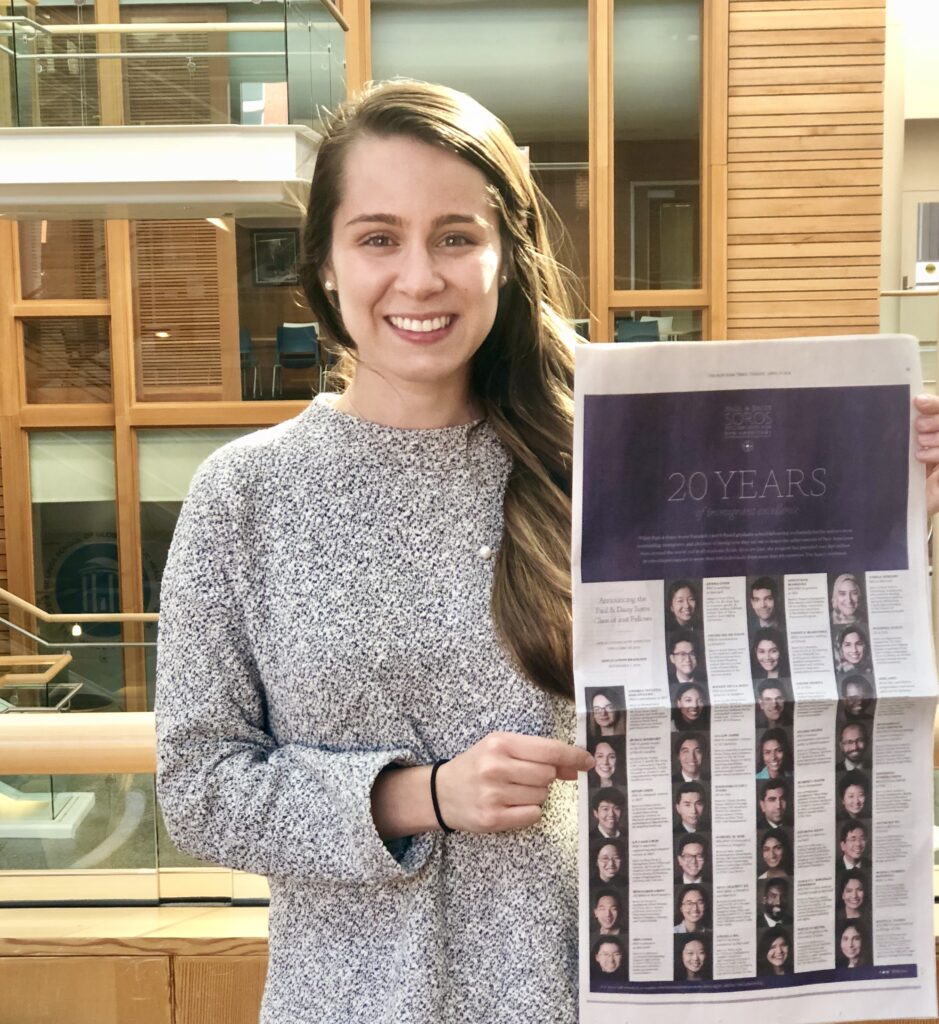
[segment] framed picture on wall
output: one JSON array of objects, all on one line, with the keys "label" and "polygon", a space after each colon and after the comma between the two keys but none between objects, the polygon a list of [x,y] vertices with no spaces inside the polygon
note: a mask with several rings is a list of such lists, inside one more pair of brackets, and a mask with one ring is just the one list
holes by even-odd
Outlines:
[{"label": "framed picture on wall", "polygon": [[251,240],[253,275],[254,286],[271,286],[294,285],[299,283],[297,264],[299,249],[299,230],[291,228],[278,228],[274,229],[251,229]]}]

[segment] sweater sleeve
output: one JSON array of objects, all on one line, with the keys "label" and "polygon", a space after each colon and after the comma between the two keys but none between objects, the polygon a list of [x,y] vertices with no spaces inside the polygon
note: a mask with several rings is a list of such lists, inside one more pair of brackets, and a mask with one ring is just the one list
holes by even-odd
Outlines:
[{"label": "sweater sleeve", "polygon": [[371,814],[370,793],[376,777],[388,764],[417,764],[415,753],[409,749],[338,750],[299,743],[278,744],[266,726],[264,687],[250,649],[234,575],[238,547],[236,519],[217,479],[225,456],[219,452],[199,470],[177,524],[163,578],[158,648],[156,705],[158,797],[170,836],[181,850],[199,858],[263,875],[298,876],[336,882],[394,882],[422,868],[436,841],[434,834],[420,834],[393,855],[378,835]]}]

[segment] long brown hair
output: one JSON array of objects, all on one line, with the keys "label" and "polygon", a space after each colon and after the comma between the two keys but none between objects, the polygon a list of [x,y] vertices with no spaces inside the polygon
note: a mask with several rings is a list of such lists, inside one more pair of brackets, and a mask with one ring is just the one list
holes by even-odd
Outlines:
[{"label": "long brown hair", "polygon": [[570,697],[573,691],[572,666],[570,555],[574,332],[570,325],[569,297],[562,272],[552,254],[547,225],[554,213],[531,179],[505,126],[490,112],[465,94],[440,86],[404,79],[373,86],[328,117],[317,157],[305,230],[300,279],[310,307],[328,338],[340,347],[339,377],[349,380],[354,369],[355,344],[320,276],[331,252],[333,215],[340,204],[345,153],[353,142],[364,137],[406,136],[456,154],[480,170],[487,180],[490,198],[500,216],[507,283],[501,290],[494,326],[475,355],[471,367],[471,389],[475,400],[511,455],[514,461],[504,500],[504,534],[496,563],[491,605],[494,624],[507,649],[524,673],[543,690]]}]

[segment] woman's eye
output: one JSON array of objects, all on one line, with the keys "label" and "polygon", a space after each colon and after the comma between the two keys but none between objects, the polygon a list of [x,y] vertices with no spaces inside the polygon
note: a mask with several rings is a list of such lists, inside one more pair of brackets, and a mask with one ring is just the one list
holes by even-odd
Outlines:
[{"label": "woman's eye", "polygon": [[442,240],[441,244],[445,247],[460,247],[473,244],[472,240],[466,236],[461,234],[447,234]]},{"label": "woman's eye", "polygon": [[361,244],[374,247],[387,247],[393,244],[393,240],[388,234],[375,234],[365,238]]}]

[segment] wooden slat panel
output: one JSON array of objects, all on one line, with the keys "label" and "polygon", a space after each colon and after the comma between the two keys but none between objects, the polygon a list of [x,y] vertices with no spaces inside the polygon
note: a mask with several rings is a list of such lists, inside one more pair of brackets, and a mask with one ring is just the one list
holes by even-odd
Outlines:
[{"label": "wooden slat panel", "polygon": [[139,221],[133,225],[131,246],[134,284],[134,329],[137,342],[137,399],[172,398],[199,400],[223,398],[222,351],[223,328],[219,282],[218,230],[206,221]]},{"label": "wooden slat panel", "polygon": [[[832,48],[824,43],[807,43],[795,45],[761,45],[733,46],[733,40],[729,52],[730,58],[779,57],[783,58],[809,56],[821,56],[831,53]],[[886,51],[883,43],[841,43],[836,49],[841,54],[855,56],[878,55],[882,57]]]},{"label": "wooden slat panel", "polygon": [[868,332],[878,327],[883,119],[884,3],[879,0],[731,0],[729,40],[727,282],[728,336],[733,338]]},{"label": "wooden slat panel", "polygon": [[824,30],[826,37],[837,36],[840,32],[849,31],[844,27],[849,24],[855,29],[867,28],[883,33],[884,11],[873,6],[856,4],[847,16],[842,9],[821,9],[811,10],[794,8],[787,3],[765,11],[747,12],[732,6],[730,16],[730,32],[743,37],[752,32],[764,32],[777,33],[785,31],[802,32]]},{"label": "wooden slat panel", "polygon": [[880,215],[881,205],[880,195],[862,196],[842,196],[835,197],[740,199],[731,197],[728,203],[728,216],[732,218],[751,217],[761,218],[772,217],[792,217],[849,215],[853,217],[864,215]]}]

